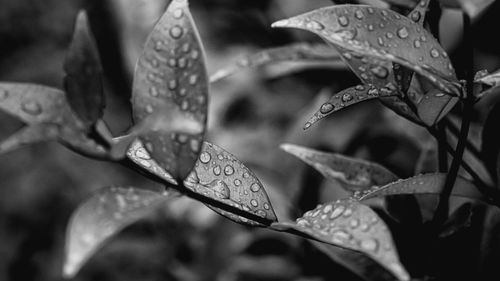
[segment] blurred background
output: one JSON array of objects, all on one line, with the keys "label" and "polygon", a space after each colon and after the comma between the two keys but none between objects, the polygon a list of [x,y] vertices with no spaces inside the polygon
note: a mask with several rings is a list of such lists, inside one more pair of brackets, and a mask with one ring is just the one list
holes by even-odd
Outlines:
[{"label": "blurred background", "polygon": [[[367,102],[343,111],[304,132],[302,126],[323,101],[332,93],[357,84],[357,78],[344,66],[314,68],[284,64],[243,71],[211,86],[209,126],[207,139],[231,152],[256,173],[265,186],[280,220],[293,219],[320,203],[343,197],[334,183],[324,181],[318,173],[279,149],[281,143],[287,142],[364,158],[383,164],[401,177],[412,176],[422,148],[415,136],[421,133],[419,129],[375,102]],[[149,218],[129,227],[109,243],[88,263],[74,280],[142,280],[301,280],[360,280],[357,276],[335,263],[302,239],[283,234],[237,225],[219,216],[201,204],[189,199],[179,199],[174,203],[159,210]],[[37,83],[62,88],[62,65],[73,29],[73,21],[79,9],[87,9],[104,66],[107,103],[105,119],[116,136],[123,134],[132,122],[129,101],[133,69],[147,35],[167,5],[168,0],[0,0],[0,81]],[[0,280],[38,281],[61,280],[65,228],[72,211],[95,190],[103,186],[116,185],[160,189],[159,185],[126,168],[114,164],[86,159],[55,143],[42,143],[0,156]],[[270,29],[271,22],[333,3],[327,0],[191,0],[191,8],[205,46],[209,74],[247,55],[263,49],[300,41],[321,42],[316,37],[304,32]],[[476,69],[496,70],[500,64],[500,40],[493,40],[500,22],[500,5],[496,2],[490,9],[475,20],[474,27],[478,34],[487,34],[491,36],[478,36],[476,42]],[[441,23],[442,43],[460,74],[461,16],[459,10],[444,10]],[[0,111],[0,140],[18,129],[23,124]],[[493,100],[479,104],[473,134],[479,135],[479,125]]]}]

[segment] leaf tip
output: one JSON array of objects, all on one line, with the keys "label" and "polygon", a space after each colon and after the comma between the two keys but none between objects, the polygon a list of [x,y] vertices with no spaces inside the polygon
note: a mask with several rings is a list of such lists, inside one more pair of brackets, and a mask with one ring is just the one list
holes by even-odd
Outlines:
[{"label": "leaf tip", "polygon": [[289,27],[290,25],[290,21],[287,19],[282,19],[284,20],[280,20],[273,23],[271,25],[272,28],[280,28]]}]

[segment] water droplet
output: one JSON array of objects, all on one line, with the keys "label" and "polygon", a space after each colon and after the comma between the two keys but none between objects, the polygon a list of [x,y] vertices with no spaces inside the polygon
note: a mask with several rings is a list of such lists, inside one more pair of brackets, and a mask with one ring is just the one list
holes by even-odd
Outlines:
[{"label": "water droplet", "polygon": [[340,16],[338,19],[338,23],[342,26],[344,27],[348,25],[349,23],[349,22],[348,18],[344,16]]},{"label": "water droplet", "polygon": [[370,225],[369,225],[365,223],[363,223],[362,225],[361,223],[360,229],[364,232],[368,231],[370,229]]},{"label": "water droplet", "polygon": [[149,93],[150,91],[150,95],[153,97],[157,97],[159,95],[158,91],[156,87],[151,87]]},{"label": "water droplet", "polygon": [[306,26],[309,30],[310,29],[319,31],[324,29],[324,26],[320,23],[314,20],[309,21],[306,25]]},{"label": "water droplet", "polygon": [[360,10],[356,10],[355,13],[355,17],[360,20],[364,18],[364,15],[362,11]]},{"label": "water droplet", "polygon": [[240,181],[242,180],[236,179],[234,181],[234,185],[236,186],[240,186],[242,182]]},{"label": "water droplet", "polygon": [[374,9],[370,7],[368,7],[367,10],[369,14],[373,14],[374,13]]},{"label": "water droplet", "polygon": [[188,44],[187,42],[183,44],[182,47],[182,51],[186,53],[188,53],[190,51],[190,47],[189,42]]},{"label": "water droplet", "polygon": [[209,153],[205,151],[206,152],[202,152],[199,157],[200,161],[205,164],[209,163],[209,162],[211,159],[211,157]]},{"label": "water droplet", "polygon": [[180,38],[183,34],[183,30],[181,26],[177,25],[174,25],[169,31],[170,36],[175,39],[176,39]]},{"label": "water droplet", "polygon": [[182,57],[178,59],[178,64],[179,68],[185,68],[187,64],[187,59],[184,57]]},{"label": "water droplet", "polygon": [[244,172],[242,176],[244,178],[248,178],[249,177],[249,173],[245,172]]},{"label": "water droplet", "polygon": [[353,229],[358,227],[360,223],[358,219],[353,219],[351,220],[350,220],[349,224],[352,229],[353,227]]},{"label": "water droplet", "polygon": [[173,68],[176,67],[177,63],[176,59],[172,58],[168,60],[168,65]]},{"label": "water droplet", "polygon": [[28,101],[22,104],[22,110],[29,114],[33,115],[37,115],[41,114],[42,110],[42,108],[40,104],[38,102],[34,101]]},{"label": "water droplet", "polygon": [[384,46],[384,42],[382,38],[380,37],[377,38],[378,43],[380,46]]},{"label": "water droplet", "polygon": [[391,39],[395,36],[390,32],[387,32],[385,36],[389,39]]},{"label": "water droplet", "polygon": [[386,67],[380,66],[376,66],[370,69],[373,74],[377,77],[381,79],[383,79],[387,78],[389,72]]},{"label": "water droplet", "polygon": [[360,91],[364,91],[365,89],[366,88],[362,85],[357,85],[356,87],[355,85],[355,90]]},{"label": "water droplet", "polygon": [[426,42],[427,40],[426,36],[423,35],[420,37],[421,41]]},{"label": "water droplet", "polygon": [[410,18],[411,16],[411,18],[414,22],[418,22],[420,20],[421,16],[420,12],[419,11],[415,11],[411,14]]},{"label": "water droplet", "polygon": [[153,111],[153,107],[152,106],[148,104],[145,109],[147,113],[152,113]]},{"label": "water droplet", "polygon": [[333,242],[344,242],[348,240],[352,239],[352,238],[351,234],[350,234],[344,230],[336,230],[331,233]]},{"label": "water droplet", "polygon": [[374,26],[371,24],[370,23],[367,27],[367,28],[369,31],[373,31],[374,30]]},{"label": "water droplet", "polygon": [[179,95],[182,97],[183,97],[187,94],[187,90],[185,88],[181,88],[179,91]]},{"label": "water droplet", "polygon": [[446,95],[443,93],[438,93],[434,96],[438,97],[442,97]]},{"label": "water droplet", "polygon": [[150,156],[144,148],[139,148],[141,149],[137,149],[134,154],[135,154],[136,157],[142,159],[146,160],[150,160],[151,158]]},{"label": "water droplet", "polygon": [[404,39],[408,37],[409,35],[408,31],[406,27],[404,27],[400,28],[397,32],[397,34],[400,38]]},{"label": "water droplet", "polygon": [[323,213],[327,214],[328,213],[331,211],[332,211],[333,208],[332,205],[328,204],[323,208]]},{"label": "water droplet", "polygon": [[218,165],[213,168],[213,173],[217,176],[219,176],[221,173],[221,167]]},{"label": "water droplet", "polygon": [[348,217],[352,215],[352,209],[348,208],[345,208],[347,209],[343,212],[343,216],[345,217]]},{"label": "water droplet", "polygon": [[344,102],[348,102],[352,100],[353,100],[353,98],[351,94],[346,93],[342,95],[342,101]]},{"label": "water droplet", "polygon": [[189,82],[191,85],[195,85],[197,81],[198,77],[196,74],[194,74],[189,77]]},{"label": "water droplet", "polygon": [[321,106],[320,111],[322,114],[326,114],[330,112],[334,109],[334,105],[330,103],[326,102],[328,103],[325,103]]},{"label": "water droplet", "polygon": [[430,53],[433,58],[435,58],[439,57],[439,51],[437,49],[433,48]]},{"label": "water droplet", "polygon": [[194,49],[191,53],[191,58],[195,60],[198,59],[199,55],[199,51],[195,50]]},{"label": "water droplet", "polygon": [[338,217],[345,211],[345,207],[342,205],[339,206],[335,208],[334,209],[330,216],[330,220],[331,218],[332,220],[337,218]]},{"label": "water droplet", "polygon": [[179,8],[179,9],[174,10],[173,14],[174,18],[178,19],[182,18],[184,14],[182,9]]},{"label": "water droplet", "polygon": [[266,202],[263,204],[264,209],[269,210],[270,208],[269,204]]},{"label": "water droplet", "polygon": [[258,192],[260,189],[260,185],[258,183],[254,183],[250,186],[250,190],[253,192]]},{"label": "water droplet", "polygon": [[253,207],[257,207],[258,206],[258,202],[254,199],[253,198],[250,202],[250,203]]},{"label": "water droplet", "polygon": [[378,248],[378,241],[370,238],[363,240],[361,240],[360,245],[361,248],[367,251],[370,251],[375,252]]},{"label": "water droplet", "polygon": [[160,51],[161,50],[164,43],[161,41],[159,40],[155,42],[155,46],[154,47],[156,51]]},{"label": "water droplet", "polygon": [[357,30],[353,28],[354,29],[349,29],[341,30],[337,32],[335,32],[344,38],[344,39],[348,40],[352,40],[356,37],[357,33]]},{"label": "water droplet", "polygon": [[419,40],[418,39],[414,41],[414,47],[416,48],[420,48],[421,44]]},{"label": "water droplet", "polygon": [[266,216],[266,212],[262,210],[257,210],[256,213],[258,216],[265,218]]},{"label": "water droplet", "polygon": [[226,165],[224,169],[224,174],[228,176],[232,175],[234,172],[234,168],[232,166],[228,165]]},{"label": "water droplet", "polygon": [[200,149],[201,147],[200,142],[199,140],[195,138],[191,138],[190,143],[190,148],[193,152],[197,153]]},{"label": "water droplet", "polygon": [[304,126],[304,129],[309,129],[307,128],[311,127],[312,123],[311,125],[311,122],[306,122]]},{"label": "water droplet", "polygon": [[168,84],[168,88],[171,90],[175,90],[177,86],[177,81],[174,79],[173,79],[169,81]]},{"label": "water droplet", "polygon": [[189,101],[185,99],[183,99],[181,103],[181,110],[185,111],[186,110],[189,108]]},{"label": "water droplet", "polygon": [[217,197],[222,199],[226,199],[230,197],[230,191],[228,187],[224,181],[220,180],[215,180],[208,184],[208,187],[214,190]]}]

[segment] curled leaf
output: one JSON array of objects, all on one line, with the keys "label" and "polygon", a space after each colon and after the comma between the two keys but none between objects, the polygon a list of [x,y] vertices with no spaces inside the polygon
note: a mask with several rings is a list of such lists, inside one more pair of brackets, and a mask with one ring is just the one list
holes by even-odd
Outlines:
[{"label": "curled leaf", "polygon": [[[424,174],[406,179],[402,179],[388,184],[384,186],[377,186],[367,190],[355,194],[355,199],[364,200],[375,197],[395,195],[412,194],[440,194],[444,186],[447,174],[441,173],[435,173],[433,174]],[[453,189],[452,195],[455,196],[469,198],[477,200],[481,200],[482,196],[471,182],[461,177],[457,177],[457,179]]]},{"label": "curled leaf", "polygon": [[87,127],[93,125],[98,119],[102,117],[105,104],[103,88],[102,73],[103,72],[95,40],[90,29],[87,16],[84,11],[80,11],[77,16],[73,38],[68,51],[64,64],[64,70],[66,74],[64,81],[68,102],[74,111],[83,122],[85,122]]},{"label": "curled leaf", "polygon": [[[193,171],[185,181],[184,184],[190,190],[203,196],[209,197],[226,204],[256,215],[272,222],[277,221],[274,211],[263,185],[255,175],[237,159],[232,154],[213,144],[205,142],[201,153]],[[239,223],[254,225],[261,225],[258,223],[217,208],[210,207],[215,211],[224,216]]]},{"label": "curled leaf", "polygon": [[291,144],[284,144],[280,147],[285,151],[297,157],[317,170],[328,179],[340,182],[344,189],[352,193],[361,191],[372,188],[374,186],[381,186],[397,180],[397,176],[384,167],[378,164],[337,154],[333,153],[327,153]]},{"label": "curled leaf", "polygon": [[327,45],[319,44],[312,45],[310,44],[301,43],[297,44],[292,44],[280,47],[268,49],[255,53],[237,61],[236,63],[219,70],[210,76],[210,82],[213,83],[226,78],[245,68],[252,68],[265,65],[286,62],[321,62],[328,61],[332,63],[338,62],[340,58],[337,52]]},{"label": "curled leaf", "polygon": [[90,198],[78,207],[78,209],[71,216],[66,235],[65,258],[63,273],[65,277],[70,278],[76,275],[80,269],[90,257],[100,249],[108,239],[120,232],[124,228],[145,217],[157,206],[167,200],[168,196],[156,192],[128,187],[130,188],[118,187],[107,187],[99,190]]},{"label": "curled leaf", "polygon": [[381,97],[385,97],[389,96],[398,95],[398,92],[390,88],[385,87],[380,90],[376,87],[371,85],[359,85],[342,90],[342,91],[331,96],[329,100],[321,105],[320,109],[308,120],[303,129],[308,129],[312,125],[329,115],[336,112],[355,104],[365,101],[375,99]]},{"label": "curled leaf", "polygon": [[400,280],[409,280],[410,276],[400,262],[391,234],[385,224],[372,209],[366,206],[361,204],[354,200],[340,200],[342,201],[333,202],[320,205],[315,209],[307,212],[300,218],[293,222],[274,223],[271,227],[275,230],[301,234],[312,239],[347,249],[358,251],[369,257],[380,264]]},{"label": "curled leaf", "polygon": [[287,27],[298,28],[310,31],[320,36],[333,45],[371,57],[400,64],[422,75],[439,88],[449,94],[459,96],[461,92],[454,70],[446,53],[432,35],[415,22],[391,10],[361,5],[337,5],[323,8],[288,19],[273,23],[273,27]]},{"label": "curled leaf", "polygon": [[[148,130],[141,134],[140,139],[150,154],[157,163],[177,180],[183,180],[190,172],[194,165],[202,146],[207,118],[208,82],[202,45],[186,0],[177,0],[171,2],[165,13],[160,19],[147,39],[143,52],[138,61],[134,77],[132,99],[134,123],[139,124],[147,124]],[[167,120],[171,125],[164,125]]]}]

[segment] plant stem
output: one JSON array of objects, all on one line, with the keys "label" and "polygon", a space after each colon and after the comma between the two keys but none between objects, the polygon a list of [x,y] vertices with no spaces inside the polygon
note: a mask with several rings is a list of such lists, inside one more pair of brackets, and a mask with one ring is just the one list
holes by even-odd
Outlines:
[{"label": "plant stem", "polygon": [[[460,131],[459,129],[452,121],[445,117],[443,120],[444,124],[449,131],[457,137],[458,137]],[[479,149],[472,143],[468,141],[467,141],[466,145],[466,149],[470,151],[477,159],[481,159],[481,157]]]}]

